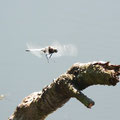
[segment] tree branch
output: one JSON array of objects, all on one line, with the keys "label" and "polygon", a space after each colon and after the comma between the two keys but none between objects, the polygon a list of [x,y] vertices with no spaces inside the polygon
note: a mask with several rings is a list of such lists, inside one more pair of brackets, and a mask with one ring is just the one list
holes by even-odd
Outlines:
[{"label": "tree branch", "polygon": [[37,92],[33,93],[25,98],[23,100],[17,107],[15,111],[8,120],[43,120],[51,113],[64,105],[70,98],[74,97],[87,107],[90,108],[95,104],[94,101],[93,101],[81,92],[81,91],[89,86],[94,85],[100,84],[101,85],[106,85],[110,86],[111,85],[115,86],[119,81],[120,69],[120,65],[112,65],[108,62],[91,62],[93,63],[88,63],[84,64],[78,63],[74,64],[67,72],[59,77],[48,86],[45,87],[42,91],[43,92]]}]

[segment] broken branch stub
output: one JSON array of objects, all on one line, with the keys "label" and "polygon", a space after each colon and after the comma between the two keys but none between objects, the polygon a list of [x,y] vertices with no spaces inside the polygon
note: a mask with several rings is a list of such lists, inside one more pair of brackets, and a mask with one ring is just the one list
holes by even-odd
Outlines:
[{"label": "broken branch stub", "polygon": [[90,108],[95,104],[94,101],[89,98],[81,92],[84,89],[92,85],[96,85],[98,84],[102,85],[106,85],[110,86],[111,85],[115,86],[119,81],[120,69],[120,65],[112,65],[108,62],[91,62],[93,63],[88,63],[84,64],[78,63],[74,64],[67,72],[59,77],[48,86],[45,87],[42,91],[43,92],[37,92],[33,93],[24,99],[21,104],[18,105],[15,111],[8,120],[43,120],[51,113],[64,105],[69,99],[73,97],[80,101],[83,104],[88,108]]}]

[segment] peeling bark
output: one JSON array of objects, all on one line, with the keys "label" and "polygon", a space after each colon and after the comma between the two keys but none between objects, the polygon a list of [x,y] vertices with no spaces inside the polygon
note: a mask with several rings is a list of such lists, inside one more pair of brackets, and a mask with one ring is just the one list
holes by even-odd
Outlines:
[{"label": "peeling bark", "polygon": [[84,64],[78,63],[74,64],[66,73],[60,76],[49,85],[44,88],[41,92],[37,92],[33,93],[25,98],[23,100],[17,107],[15,111],[8,120],[44,120],[47,116],[48,115],[64,105],[70,98],[74,97],[78,100],[88,108],[90,108],[95,104],[93,100],[89,98],[85,95],[82,92],[82,90],[92,85],[98,85],[96,84],[105,85],[111,86],[109,85],[115,86],[119,81],[120,69],[120,65],[112,65],[108,62],[91,62],[93,63],[88,63]]}]

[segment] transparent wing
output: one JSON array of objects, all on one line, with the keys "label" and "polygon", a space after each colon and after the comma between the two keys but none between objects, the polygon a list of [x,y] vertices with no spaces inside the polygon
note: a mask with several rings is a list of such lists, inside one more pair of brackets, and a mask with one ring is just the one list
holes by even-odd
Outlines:
[{"label": "transparent wing", "polygon": [[40,58],[40,56],[41,58],[43,54],[42,50],[43,48],[36,46],[32,44],[28,44],[27,42],[27,47],[26,51],[30,52],[34,55]]},{"label": "transparent wing", "polygon": [[57,49],[59,51],[57,53],[53,54],[53,57],[57,57],[66,56],[76,56],[77,54],[77,47],[75,45],[71,44],[61,44],[58,42],[54,42],[51,46]]}]

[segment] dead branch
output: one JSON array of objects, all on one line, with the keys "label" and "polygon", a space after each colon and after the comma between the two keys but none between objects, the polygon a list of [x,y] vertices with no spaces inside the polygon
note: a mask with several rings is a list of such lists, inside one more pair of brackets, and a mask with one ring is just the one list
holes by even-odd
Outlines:
[{"label": "dead branch", "polygon": [[74,64],[66,73],[60,76],[54,81],[49,85],[44,88],[41,92],[37,92],[33,93],[25,98],[23,100],[17,107],[15,111],[8,120],[43,120],[51,113],[64,105],[70,98],[74,97],[87,107],[90,108],[95,104],[94,101],[89,98],[81,92],[84,89],[92,85],[98,85],[96,84],[105,85],[111,86],[109,85],[115,86],[119,81],[120,69],[120,65],[112,65],[108,62],[91,62],[93,63],[88,63],[84,64],[78,63]]}]

